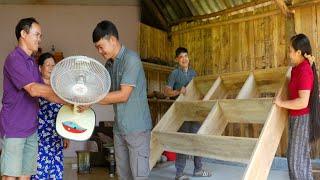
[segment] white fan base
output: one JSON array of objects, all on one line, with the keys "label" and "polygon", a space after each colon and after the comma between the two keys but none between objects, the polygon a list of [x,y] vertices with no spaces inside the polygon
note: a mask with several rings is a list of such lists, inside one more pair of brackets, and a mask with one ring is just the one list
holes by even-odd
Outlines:
[{"label": "white fan base", "polygon": [[58,134],[64,138],[77,141],[83,141],[88,140],[91,136],[93,132],[95,125],[95,114],[93,110],[89,109],[81,113],[74,113],[73,111],[73,107],[66,105],[65,105],[60,108],[56,120],[56,129]]}]

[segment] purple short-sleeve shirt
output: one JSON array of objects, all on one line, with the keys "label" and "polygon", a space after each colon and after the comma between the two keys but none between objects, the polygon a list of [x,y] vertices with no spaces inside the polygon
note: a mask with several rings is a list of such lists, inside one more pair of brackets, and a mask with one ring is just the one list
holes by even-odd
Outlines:
[{"label": "purple short-sleeve shirt", "polygon": [[35,132],[37,129],[38,122],[37,121],[37,115],[39,108],[38,102],[38,98],[31,97],[27,91],[25,91],[23,87],[33,82],[39,83],[43,82],[40,75],[38,67],[35,62],[34,58],[31,57],[24,52],[20,47],[16,47],[7,57],[4,64],[3,73],[4,78],[3,81],[3,87],[2,108],[0,114],[0,132],[2,137],[4,136],[8,138],[22,138],[27,137]]}]

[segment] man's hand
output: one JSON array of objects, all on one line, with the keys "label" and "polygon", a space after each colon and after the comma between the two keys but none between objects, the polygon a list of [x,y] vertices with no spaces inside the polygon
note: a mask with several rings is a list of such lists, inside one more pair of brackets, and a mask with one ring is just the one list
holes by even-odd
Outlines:
[{"label": "man's hand", "polygon": [[186,93],[186,88],[183,86],[180,91],[180,95],[181,94],[185,95]]}]

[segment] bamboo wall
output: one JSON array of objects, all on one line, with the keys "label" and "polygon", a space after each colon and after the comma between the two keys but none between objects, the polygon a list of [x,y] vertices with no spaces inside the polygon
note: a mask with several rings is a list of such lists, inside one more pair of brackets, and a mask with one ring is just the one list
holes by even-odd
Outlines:
[{"label": "bamboo wall", "polygon": [[297,33],[302,33],[306,34],[309,38],[311,42],[313,53],[316,57],[317,63],[318,70],[319,69],[320,51],[320,41],[319,43],[320,37],[320,21],[319,23],[320,17],[320,3],[316,4],[315,4],[308,6],[297,8],[295,10],[295,29]]},{"label": "bamboo wall", "polygon": [[159,30],[143,24],[140,24],[140,31],[139,50],[141,58],[143,59],[156,57],[166,61],[172,61],[174,58],[174,52],[172,52],[172,48],[171,48],[167,33],[161,30]]},{"label": "bamboo wall", "polygon": [[[144,44],[140,44],[140,52],[142,56],[154,56],[159,55],[158,57],[165,59],[169,59],[174,57],[174,51],[177,47],[182,46],[188,48],[191,64],[199,75],[216,74],[249,70],[288,66],[289,62],[286,52],[289,46],[286,43],[286,31],[285,27],[286,19],[274,4],[270,6],[258,9],[252,12],[226,17],[220,17],[215,20],[202,22],[184,23],[172,28],[171,40],[164,38],[166,33],[161,31],[154,31],[151,33],[150,27],[141,24],[141,31],[140,40],[143,40]],[[295,28],[297,33],[305,33],[311,41],[313,51],[318,63],[320,58],[319,50],[320,42],[320,22],[316,21],[320,18],[320,3],[316,4],[295,8]],[[287,140],[287,127],[278,150],[277,155],[282,156],[286,156]],[[259,134],[260,128],[239,129],[246,134]],[[319,143],[312,146],[312,157],[320,157]],[[295,3],[307,2],[305,0],[296,0]],[[169,52],[159,52],[165,49]],[[232,133],[237,135],[237,132]]]},{"label": "bamboo wall", "polygon": [[285,18],[278,13],[268,14],[263,12],[270,12],[270,8],[274,9],[276,7],[263,8],[257,11],[228,17],[223,17],[218,20],[214,20],[209,23],[207,22],[196,24],[184,24],[174,27],[173,38],[173,47],[186,46],[189,50],[192,61],[195,68],[199,74],[213,74],[267,68],[278,67],[287,65],[285,54],[285,30],[283,25]]}]

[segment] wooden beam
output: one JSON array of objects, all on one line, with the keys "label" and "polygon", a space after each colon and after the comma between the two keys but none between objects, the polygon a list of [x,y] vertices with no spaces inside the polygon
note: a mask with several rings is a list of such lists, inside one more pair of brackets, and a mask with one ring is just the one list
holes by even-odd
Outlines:
[{"label": "wooden beam", "polygon": [[292,16],[293,13],[289,9],[285,3],[284,0],[274,0],[277,6],[278,6],[282,13],[283,14],[287,17],[290,16]]},{"label": "wooden beam", "polygon": [[[208,28],[225,25],[235,23],[243,22],[266,17],[271,16],[277,15],[281,13],[281,11],[279,10],[272,10],[274,11],[269,11],[265,13],[251,15],[249,16],[240,17],[228,20],[218,20],[212,23],[200,25],[193,26],[186,29],[179,30],[181,29],[174,30],[173,28],[172,33],[172,34],[176,34],[183,33],[187,32],[201,29]],[[320,0],[312,0],[308,1],[296,4],[293,5],[288,7],[291,10],[293,10],[297,8],[312,6],[312,5],[320,3]]]},{"label": "wooden beam", "polygon": [[[291,43],[291,37],[295,35],[296,35],[295,25],[295,21],[294,14],[290,14],[290,16],[287,16],[286,19],[285,23],[286,43],[288,47]],[[291,58],[289,56],[290,52],[289,48],[286,48],[286,58],[287,60]],[[287,62],[288,65],[291,62]]]},{"label": "wooden beam", "polygon": [[186,154],[217,159],[222,160],[235,162],[248,163],[253,150],[256,144],[257,140],[256,138],[229,137],[225,136],[218,136],[204,135],[185,133],[174,133],[153,131],[154,134],[163,146],[165,150]]},{"label": "wooden beam", "polygon": [[194,82],[196,87],[199,92],[200,90],[201,96],[203,96],[204,97],[208,92],[211,88],[215,81],[218,77],[217,75],[211,75],[204,78],[202,75],[200,78],[200,76],[196,78],[194,78]]},{"label": "wooden beam", "polygon": [[159,22],[164,29],[168,32],[170,31],[169,25],[162,15],[159,10],[151,0],[142,0],[143,3],[149,8],[151,12],[153,12],[156,17],[159,21]]},{"label": "wooden beam", "polygon": [[282,13],[278,10],[272,10],[274,11],[269,11],[265,13],[251,15],[249,16],[245,16],[232,19],[222,20],[218,20],[214,22],[201,25],[197,25],[189,27],[185,29],[179,30],[181,29],[174,30],[173,28],[172,34],[178,34],[196,30],[207,28],[217,27],[234,23],[238,23],[246,21],[249,21],[262,18],[276,15]]},{"label": "wooden beam", "polygon": [[193,21],[198,20],[205,19],[209,18],[223,15],[236,11],[250,7],[265,3],[271,1],[269,0],[255,0],[250,2],[241,4],[241,5],[230,8],[228,8],[224,10],[216,12],[210,14],[194,16],[192,17],[183,18],[173,22],[171,25],[176,25],[183,22]]},{"label": "wooden beam", "polygon": [[304,2],[303,2],[295,4],[294,4],[291,6],[289,6],[290,11],[291,10],[302,7],[312,6],[316,4],[320,3],[320,0],[309,0]]},{"label": "wooden beam", "polygon": [[[270,112],[267,120],[260,135],[259,139],[246,170],[245,174],[243,177],[244,180],[251,180],[253,179],[266,180],[268,176],[272,162],[279,144],[282,134],[288,119],[288,114],[286,109],[273,105]],[[286,96],[287,89],[287,85],[290,78],[291,69],[289,69],[286,75],[286,79],[279,90],[278,95],[283,97]]]},{"label": "wooden beam", "polygon": [[222,83],[222,81],[221,77],[218,77],[215,81],[211,88],[210,89],[205,96],[204,95],[203,101],[206,101],[212,99],[220,99],[225,97],[227,92]]},{"label": "wooden beam", "polygon": [[246,123],[259,124],[263,124],[266,120],[268,117],[268,113],[271,109],[273,102],[272,104],[273,99],[271,98],[264,98],[262,99],[231,99],[219,100],[219,104],[222,110],[223,114],[223,115],[229,123]]},{"label": "wooden beam", "polygon": [[161,145],[159,141],[153,132],[156,131],[167,131],[176,132],[180,128],[183,123],[183,121],[179,118],[181,114],[177,111],[176,106],[175,102],[164,115],[152,131],[151,135],[150,148],[150,152],[149,165],[151,170],[156,163],[159,157],[160,157],[164,150],[163,145]]},{"label": "wooden beam", "polygon": [[211,88],[205,96],[203,100],[207,100],[211,99],[212,100],[217,99],[221,99],[225,98],[228,94],[229,91],[238,90],[240,90],[249,75],[249,71],[242,71],[244,72],[239,72],[222,74],[221,76],[217,78],[215,82]]},{"label": "wooden beam", "polygon": [[158,71],[170,73],[175,69],[174,67],[170,67],[162,65],[154,64],[155,63],[142,62],[143,68],[149,70],[154,71]]},{"label": "wooden beam", "polygon": [[258,93],[259,93],[257,88],[256,85],[255,79],[253,73],[250,73],[250,74],[248,78],[244,84],[236,98],[237,99],[243,99],[256,98],[258,97]]},{"label": "wooden beam", "polygon": [[215,75],[217,74],[213,75],[210,75],[198,76],[194,78],[195,82],[197,83],[202,82],[200,83],[208,81],[213,81],[213,82],[221,75]]},{"label": "wooden beam", "polygon": [[223,116],[222,111],[219,104],[217,103],[213,108],[206,119],[203,123],[199,130],[197,134],[208,135],[221,135],[224,131],[228,123],[224,117]]},{"label": "wooden beam", "polygon": [[176,101],[188,101],[199,100],[201,99],[201,95],[199,91],[197,90],[194,80],[192,80],[188,85],[186,88],[186,93],[185,95],[181,94],[177,99]]},{"label": "wooden beam", "polygon": [[150,169],[152,169],[155,165],[157,163],[158,159],[164,151],[164,146],[161,144],[160,143],[158,139],[154,134],[154,131],[151,132],[150,149],[149,166]]},{"label": "wooden beam", "polygon": [[180,122],[180,113],[177,111],[176,104],[174,103],[163,116],[161,119],[154,128],[154,130],[161,131],[166,130],[171,131],[175,131],[180,127],[183,122]]}]

